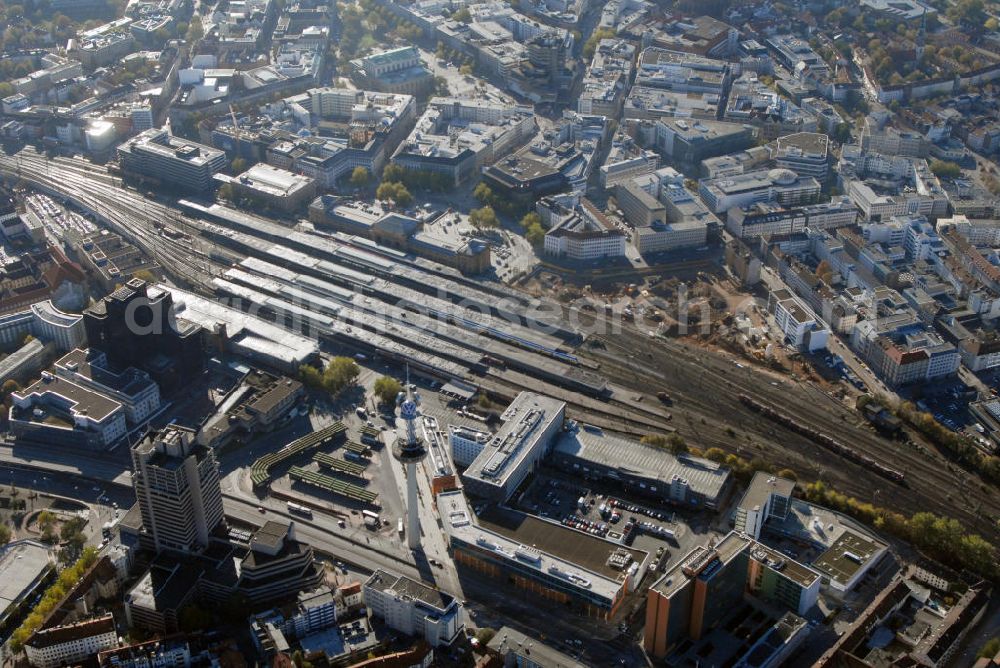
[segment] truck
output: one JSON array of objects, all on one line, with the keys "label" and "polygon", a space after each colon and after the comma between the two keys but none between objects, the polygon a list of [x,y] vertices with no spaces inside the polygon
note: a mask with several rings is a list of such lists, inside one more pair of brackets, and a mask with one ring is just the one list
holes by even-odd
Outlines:
[{"label": "truck", "polygon": [[405,531],[404,526],[404,521],[402,517],[399,517],[397,524],[397,532],[399,537],[403,539]]},{"label": "truck", "polygon": [[664,391],[657,392],[657,397],[663,404],[668,405],[673,405],[673,400],[671,395]]}]

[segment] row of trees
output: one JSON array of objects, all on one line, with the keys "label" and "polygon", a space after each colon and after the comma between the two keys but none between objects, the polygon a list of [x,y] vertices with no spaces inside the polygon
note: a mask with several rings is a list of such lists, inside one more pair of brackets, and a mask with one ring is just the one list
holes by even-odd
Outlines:
[{"label": "row of trees", "polygon": [[[820,480],[804,486],[804,496],[808,501],[845,513],[873,527],[909,542],[932,558],[954,568],[966,568],[985,578],[1000,578],[1000,563],[996,548],[980,535],[968,532],[958,520],[925,512],[915,512],[909,517],[838,492]],[[647,435],[640,440],[648,445],[665,449],[674,454],[688,454],[702,457],[729,467],[737,479],[746,482],[758,471],[765,471],[790,480],[797,480],[797,474],[790,468],[778,469],[761,458],[746,459],[714,447],[703,452],[696,448],[689,447],[679,434],[674,433],[667,436],[656,434]]]},{"label": "row of trees", "polygon": [[496,193],[484,182],[480,182],[473,191],[473,197],[479,202],[492,208],[493,209],[509,216],[516,216],[523,210],[516,202],[508,197],[504,197]]},{"label": "row of trees", "polygon": [[431,171],[406,169],[396,164],[389,164],[383,171],[382,180],[401,183],[411,188],[436,192],[444,192],[452,190],[454,186],[453,180],[445,174]]},{"label": "row of trees", "polygon": [[355,383],[360,373],[360,369],[355,361],[348,357],[339,356],[331,359],[323,370],[310,365],[303,365],[300,369],[300,378],[307,387],[324,390],[332,395],[336,395]]},{"label": "row of trees", "polygon": [[819,480],[804,486],[806,500],[837,510],[909,542],[932,558],[956,569],[968,569],[983,577],[992,579],[1000,576],[1000,568],[995,547],[979,535],[967,532],[958,520],[923,511],[914,513],[909,517],[859,500],[834,490]]},{"label": "row of trees", "polygon": [[1000,457],[983,454],[970,439],[951,430],[941,424],[929,413],[921,411],[911,402],[903,402],[896,409],[896,415],[926,437],[936,445],[948,451],[969,468],[980,473],[987,480],[1000,486]]},{"label": "row of trees", "polygon": [[55,582],[47,589],[38,603],[20,626],[15,630],[10,639],[10,646],[15,653],[20,652],[24,644],[41,625],[45,619],[71,590],[88,570],[97,561],[98,551],[95,547],[86,547],[73,565],[66,568],[61,572]]}]

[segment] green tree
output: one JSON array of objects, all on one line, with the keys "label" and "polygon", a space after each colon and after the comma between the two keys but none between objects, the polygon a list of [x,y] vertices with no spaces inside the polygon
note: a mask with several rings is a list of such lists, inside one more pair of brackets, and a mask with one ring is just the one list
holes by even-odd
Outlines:
[{"label": "green tree", "polygon": [[473,74],[473,68],[471,64],[466,63],[460,66],[459,71],[463,76],[469,76]]},{"label": "green tree", "polygon": [[356,187],[363,188],[367,186],[370,181],[370,172],[364,167],[358,166],[351,172],[350,183]]},{"label": "green tree", "polygon": [[484,182],[478,183],[473,192],[473,197],[482,204],[488,204],[492,202],[494,197],[494,194],[491,188]]},{"label": "green tree", "polygon": [[485,646],[492,640],[496,633],[494,629],[487,627],[483,627],[476,630],[475,637],[480,646]]},{"label": "green tree", "polygon": [[609,28],[599,28],[592,33],[591,37],[585,43],[582,52],[584,59],[589,62],[592,59],[597,47],[602,39],[613,38],[616,34],[614,30]]},{"label": "green tree", "polygon": [[373,392],[382,404],[392,404],[403,388],[401,383],[396,379],[390,376],[383,375],[375,381],[373,388]]},{"label": "green tree", "polygon": [[534,246],[539,246],[544,243],[545,234],[546,234],[545,230],[540,223],[532,223],[525,229],[525,237],[528,242]]},{"label": "green tree", "polygon": [[542,226],[542,217],[537,213],[533,211],[524,215],[521,219],[520,224],[526,230],[533,225]]},{"label": "green tree", "polygon": [[983,0],[959,0],[949,5],[946,14],[948,18],[957,23],[965,23],[971,26],[983,26],[987,18],[985,7]]},{"label": "green tree", "polygon": [[938,160],[936,159],[931,161],[930,168],[933,174],[942,178],[956,178],[962,175],[961,167],[954,162]]},{"label": "green tree", "polygon": [[977,654],[977,658],[994,658],[1000,651],[1000,636],[995,636],[989,640],[982,646]]},{"label": "green tree", "polygon": [[52,511],[44,510],[38,515],[37,522],[40,529],[51,528],[55,525],[57,519]]},{"label": "green tree", "polygon": [[204,34],[204,30],[200,16],[195,13],[190,22],[185,37],[186,41],[190,43],[197,41],[203,38]]},{"label": "green tree", "polygon": [[248,166],[248,163],[246,159],[240,157],[236,157],[231,162],[231,169],[234,174],[240,174],[246,170]]},{"label": "green tree", "polygon": [[453,13],[450,18],[457,21],[467,24],[471,22],[472,17],[470,12],[467,7],[463,7]]},{"label": "green tree", "polygon": [[654,447],[666,450],[675,455],[686,453],[690,450],[682,436],[676,433],[672,433],[665,436],[661,434],[647,434],[640,439],[641,443]]},{"label": "green tree", "polygon": [[11,539],[12,533],[11,529],[5,524],[0,524],[0,546],[6,545]]},{"label": "green tree", "polygon": [[20,386],[14,379],[6,380],[0,388],[0,401],[5,401],[9,397],[11,393],[18,391],[22,388]]},{"label": "green tree", "polygon": [[469,214],[469,220],[471,225],[478,230],[489,229],[495,228],[499,226],[499,221],[493,208],[489,206],[485,206],[481,208],[471,210]]},{"label": "green tree", "polygon": [[397,206],[405,207],[412,203],[413,198],[409,191],[403,183],[383,181],[378,187],[376,191],[376,198],[382,201],[393,201]]}]

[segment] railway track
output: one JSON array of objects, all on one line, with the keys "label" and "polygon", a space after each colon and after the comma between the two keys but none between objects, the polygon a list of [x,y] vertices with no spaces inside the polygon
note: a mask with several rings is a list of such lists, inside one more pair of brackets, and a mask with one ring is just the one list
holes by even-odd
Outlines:
[{"label": "railway track", "polygon": [[[773,463],[790,466],[807,477],[834,481],[837,488],[860,499],[908,513],[917,508],[957,517],[987,536],[998,536],[997,526],[992,520],[1000,515],[1000,502],[989,487],[982,489],[968,473],[951,471],[944,457],[927,456],[902,443],[886,440],[853,423],[858,419],[852,412],[816,388],[793,384],[790,380],[746,366],[743,370],[714,353],[674,341],[658,339],[654,342],[630,332],[614,339],[600,338],[605,351],[591,349],[585,353],[601,362],[601,371],[611,379],[632,384],[666,388],[677,400],[674,423],[693,445],[706,449],[714,446],[749,457],[759,455]],[[742,393],[758,396],[778,407],[786,407],[800,422],[881,462],[888,462],[905,474],[910,483],[909,489],[894,485],[863,466],[831,453],[807,438],[748,409],[736,398]],[[726,432],[727,427],[747,433],[747,440],[736,438]],[[620,355],[632,355],[637,361],[623,362]]]}]

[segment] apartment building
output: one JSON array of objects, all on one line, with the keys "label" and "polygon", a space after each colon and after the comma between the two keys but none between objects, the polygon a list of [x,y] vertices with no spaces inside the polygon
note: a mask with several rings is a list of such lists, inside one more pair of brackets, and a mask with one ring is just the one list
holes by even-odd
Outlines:
[{"label": "apartment building", "polygon": [[108,613],[98,617],[70,624],[56,626],[36,631],[23,646],[29,663],[36,668],[54,668],[86,661],[100,652],[116,647],[118,639],[117,630],[112,614]]}]

